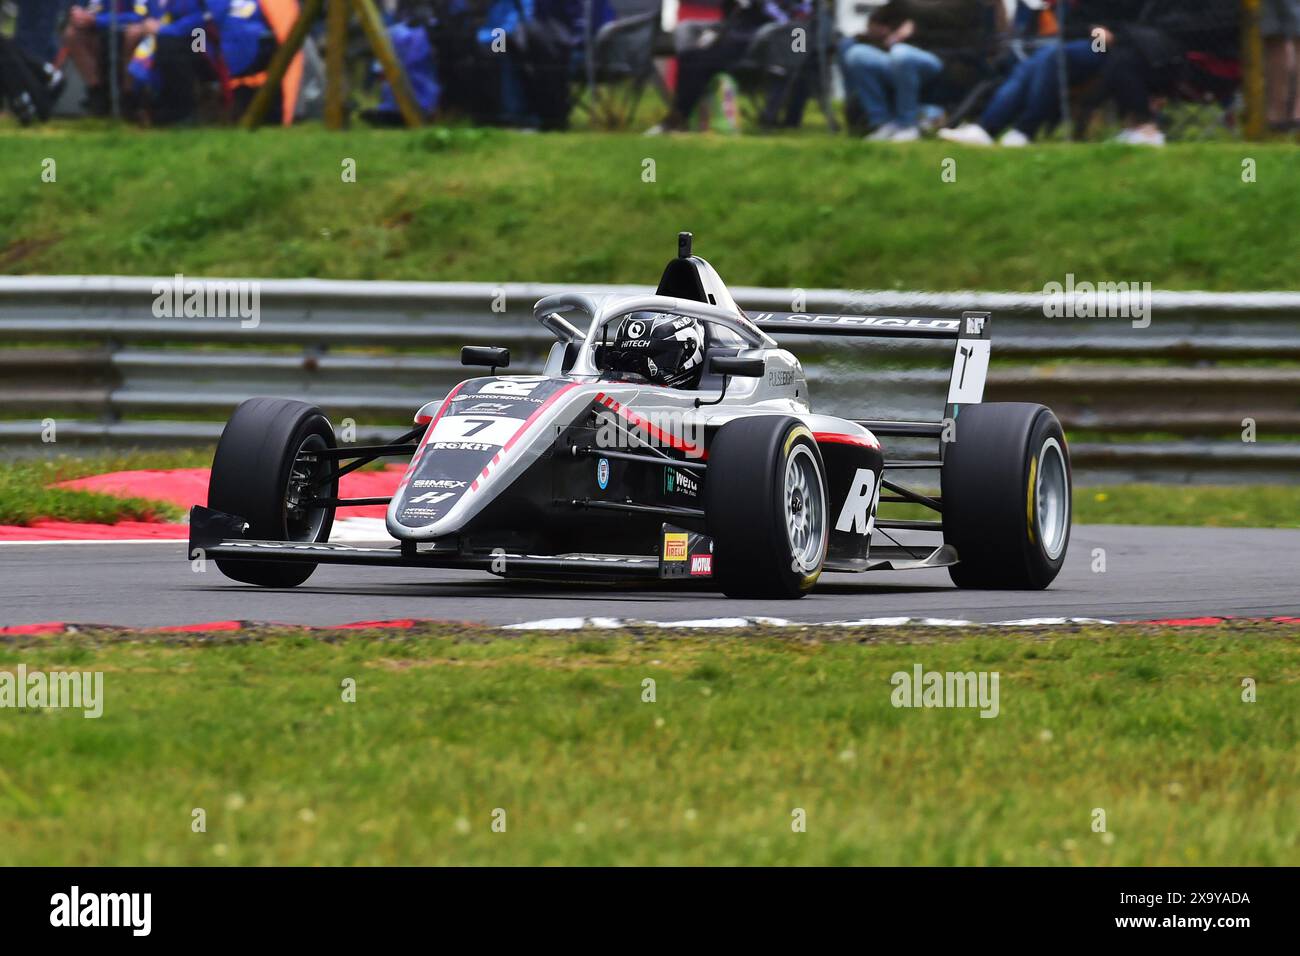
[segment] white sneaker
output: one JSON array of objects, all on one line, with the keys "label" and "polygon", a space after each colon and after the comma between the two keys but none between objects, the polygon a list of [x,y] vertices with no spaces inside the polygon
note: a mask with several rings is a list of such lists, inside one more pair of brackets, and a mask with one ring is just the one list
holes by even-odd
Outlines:
[{"label": "white sneaker", "polygon": [[1024,133],[1015,128],[1011,128],[1005,132],[999,140],[999,144],[1004,147],[1015,148],[1020,148],[1028,146],[1031,141]]},{"label": "white sneaker", "polygon": [[1163,132],[1157,128],[1149,126],[1143,126],[1123,130],[1115,137],[1114,141],[1122,144],[1143,146],[1162,147],[1166,145],[1166,138]]},{"label": "white sneaker", "polygon": [[919,127],[912,126],[910,127],[901,127],[889,140],[889,142],[898,143],[914,142],[920,139],[921,135]]},{"label": "white sneaker", "polygon": [[939,129],[938,134],[941,139],[959,144],[975,146],[992,146],[994,141],[982,127],[973,123],[968,123],[952,129]]},{"label": "white sneaker", "polygon": [[873,132],[865,137],[865,141],[870,142],[883,142],[890,141],[900,131],[900,127],[891,121],[880,126]]}]

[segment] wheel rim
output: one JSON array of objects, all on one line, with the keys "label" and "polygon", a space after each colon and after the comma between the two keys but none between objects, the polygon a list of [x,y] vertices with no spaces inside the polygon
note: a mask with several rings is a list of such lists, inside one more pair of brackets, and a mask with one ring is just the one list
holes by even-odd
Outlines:
[{"label": "wheel rim", "polygon": [[1040,451],[1035,493],[1036,507],[1036,522],[1043,549],[1049,559],[1056,560],[1064,550],[1069,526],[1070,499],[1068,479],[1063,451],[1055,438],[1048,438]]},{"label": "wheel rim", "polygon": [[324,505],[314,506],[305,503],[320,495],[328,493],[330,489],[320,487],[329,467],[328,460],[320,458],[316,453],[325,449],[327,444],[320,435],[313,434],[306,437],[300,445],[295,455],[286,486],[284,503],[286,528],[289,541],[318,541],[330,508]]},{"label": "wheel rim", "polygon": [[826,530],[826,510],[824,490],[820,470],[810,450],[804,445],[797,445],[786,462],[783,497],[787,535],[795,562],[803,572],[811,572],[820,566]]}]

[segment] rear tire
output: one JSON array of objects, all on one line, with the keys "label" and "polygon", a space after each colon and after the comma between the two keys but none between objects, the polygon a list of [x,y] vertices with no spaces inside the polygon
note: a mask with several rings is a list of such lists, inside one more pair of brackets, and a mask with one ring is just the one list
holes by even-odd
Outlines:
[{"label": "rear tire", "polygon": [[1068,449],[1061,426],[1053,412],[1044,406],[1025,403],[994,403],[963,407],[956,421],[956,440],[946,445],[941,473],[944,541],[956,548],[959,562],[948,570],[958,587],[994,589],[1046,589],[1063,565],[1070,535],[1072,479]]},{"label": "rear tire", "polygon": [[826,556],[830,526],[824,466],[813,434],[802,422],[784,416],[742,417],[721,425],[710,446],[704,493],[706,528],[714,543],[713,576],[728,597],[791,599],[802,597],[817,583]]},{"label": "rear tire", "polygon": [[[209,487],[208,507],[247,520],[246,538],[258,540],[317,542],[328,540],[335,512],[335,506],[306,507],[300,502],[311,495],[337,499],[337,479],[313,491],[308,485],[335,469],[335,461],[312,457],[313,451],[337,447],[332,426],[319,408],[302,402],[273,398],[253,398],[238,405],[224,429],[214,457]],[[292,587],[303,583],[317,567],[315,563],[293,562],[243,561],[224,559],[215,562],[223,574],[237,581],[267,587]]]}]

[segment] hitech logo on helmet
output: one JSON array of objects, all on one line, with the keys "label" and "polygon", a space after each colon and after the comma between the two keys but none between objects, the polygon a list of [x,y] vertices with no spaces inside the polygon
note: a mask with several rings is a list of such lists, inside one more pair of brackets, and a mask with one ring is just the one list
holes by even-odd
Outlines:
[{"label": "hitech logo on helmet", "polygon": [[703,327],[699,320],[689,316],[677,316],[661,313],[638,313],[624,318],[615,335],[614,342],[604,353],[602,365],[606,370],[636,375],[654,384],[674,388],[694,388],[703,374],[705,336]]}]

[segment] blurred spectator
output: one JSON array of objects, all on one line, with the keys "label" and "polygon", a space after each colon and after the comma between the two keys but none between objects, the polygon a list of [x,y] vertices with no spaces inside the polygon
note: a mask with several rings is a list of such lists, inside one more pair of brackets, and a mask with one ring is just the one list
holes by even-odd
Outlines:
[{"label": "blurred spectator", "polygon": [[56,58],[58,47],[56,29],[58,22],[68,6],[70,0],[19,0],[17,20],[13,40],[20,50],[43,63],[52,63]]},{"label": "blurred spectator", "polygon": [[1135,21],[1124,26],[1121,39],[1108,54],[1105,70],[1104,94],[1114,99],[1124,127],[1116,140],[1133,145],[1164,145],[1165,137],[1157,124],[1152,108],[1153,98],[1173,93],[1195,57],[1209,57],[1219,61],[1236,59],[1238,52],[1239,0],[1202,0],[1194,5],[1181,0],[1148,0]]},{"label": "blurred spectator", "polygon": [[1300,72],[1300,0],[1262,0],[1260,12],[1260,26],[1265,48],[1267,99],[1267,119],[1271,128],[1277,131],[1300,129],[1300,90],[1296,89]]},{"label": "blurred spectator", "polygon": [[17,119],[24,125],[49,118],[63,80],[57,70],[21,49],[7,37],[0,35],[0,109],[7,105]]},{"label": "blurred spectator", "polygon": [[[223,98],[235,114],[241,113],[265,78],[265,72],[278,43],[260,0],[149,0],[147,17],[141,24],[144,35],[134,50],[128,68],[128,101],[154,124],[164,125],[189,120],[195,116],[199,83],[213,83],[220,87]],[[280,112],[274,108],[270,113],[274,117]],[[296,8],[287,12],[296,16]]]},{"label": "blurred spectator", "polygon": [[[392,24],[388,30],[390,41],[405,73],[417,106],[426,119],[431,119],[436,112],[442,89],[438,81],[436,58],[430,35],[436,23],[431,14],[422,12]],[[391,85],[386,81],[382,86],[380,104],[375,108],[361,111],[365,120],[376,125],[399,126],[405,123]],[[377,61],[371,67],[371,73],[375,76],[383,75],[382,65]]]},{"label": "blurred spectator", "polygon": [[913,0],[891,0],[870,15],[865,34],[841,41],[840,66],[847,92],[856,99],[873,130],[867,140],[902,142],[918,140],[922,88],[939,76],[945,66],[941,58],[928,48],[939,45],[958,47],[970,41],[971,31],[978,30],[989,5],[988,0],[932,0],[922,5]]},{"label": "blurred spectator", "polygon": [[714,77],[742,62],[759,28],[768,22],[786,23],[796,14],[805,12],[805,5],[799,0],[723,0],[721,21],[700,34],[695,47],[678,53],[677,85],[670,111],[660,123],[647,130],[648,134],[684,130],[691,115],[705,94]]},{"label": "blurred spectator", "polygon": [[998,89],[977,123],[968,123],[954,129],[940,129],[939,136],[945,140],[970,145],[991,146],[1001,133],[1001,145],[1015,147],[1027,145],[1043,127],[1053,125],[1060,120],[1060,57],[1064,55],[1068,83],[1081,83],[1096,77],[1105,64],[1107,52],[1121,43],[1125,23],[1134,17],[1142,5],[1141,0],[1080,0],[1069,9],[1064,39],[1044,46],[1017,64],[1009,77]]},{"label": "blurred spectator", "polygon": [[64,37],[67,52],[88,87],[83,107],[92,115],[107,115],[110,109],[107,74],[104,64],[108,61],[107,46],[115,8],[122,56],[119,61],[124,67],[135,48],[143,38],[156,30],[158,23],[152,19],[150,4],[141,0],[91,0],[83,5],[72,5]]}]

